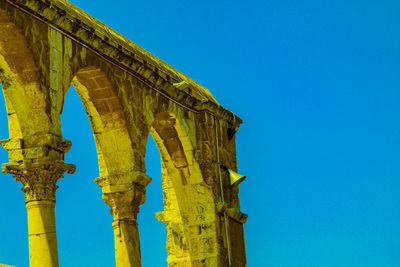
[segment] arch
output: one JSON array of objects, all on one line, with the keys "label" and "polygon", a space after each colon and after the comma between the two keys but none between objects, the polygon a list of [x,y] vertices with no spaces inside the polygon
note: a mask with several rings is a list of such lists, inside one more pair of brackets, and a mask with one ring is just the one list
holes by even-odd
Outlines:
[{"label": "arch", "polygon": [[[172,167],[178,171],[182,181],[174,180],[174,185],[178,186],[185,185],[189,182],[193,184],[200,183],[203,181],[199,167],[193,156],[194,148],[187,132],[182,123],[175,114],[169,111],[165,111],[157,114],[155,117],[150,131],[157,144],[164,162],[168,167]],[[191,181],[188,181],[190,176]]]},{"label": "arch", "polygon": [[[73,172],[73,166],[61,163],[64,152],[69,149],[69,142],[63,139],[57,125],[52,122],[50,116],[50,102],[48,97],[45,93],[43,80],[31,49],[32,36],[28,36],[30,25],[18,27],[21,22],[21,15],[16,12],[8,12],[0,7],[0,78],[7,112],[9,139],[0,141],[1,145],[8,151],[9,163],[3,164],[2,169],[4,173],[10,173],[15,175],[16,180],[23,184],[22,190],[25,194],[25,201],[27,210],[29,247],[45,248],[45,250],[53,252],[51,257],[46,258],[45,253],[41,254],[40,261],[47,265],[48,261],[57,262],[56,235],[52,228],[54,224],[54,203],[52,199],[57,188],[54,183],[59,179],[53,172],[50,176],[55,180],[50,179],[45,173],[51,173],[50,169],[56,166],[60,168],[68,166],[69,172]],[[38,257],[33,257],[30,249],[30,263],[33,267]],[[30,182],[24,178],[28,177],[32,178]],[[40,171],[46,168],[45,172]],[[18,173],[23,175],[18,177]],[[41,203],[36,205],[31,203]]]},{"label": "arch", "polygon": [[51,123],[49,117],[46,112],[47,108],[47,104],[45,96],[41,89],[39,72],[28,43],[22,31],[11,19],[5,10],[0,9],[0,80],[4,94],[9,124],[9,133],[10,139],[20,139],[24,138],[24,146],[28,147],[31,145],[27,137],[37,135],[40,133],[58,133],[56,129],[52,129]]},{"label": "arch", "polygon": [[[217,203],[224,188],[222,183],[219,189],[214,180],[215,176],[205,170],[217,170],[211,147],[213,142],[226,139],[213,134],[208,116],[225,122],[222,128],[227,128],[232,121],[231,114],[217,104],[208,91],[184,75],[73,6],[48,2],[39,1],[34,5],[20,1],[17,6],[10,1],[0,1],[0,82],[3,88],[8,117],[10,139],[0,142],[9,152],[10,163],[2,166],[4,171],[16,175],[17,180],[23,182],[28,214],[29,242],[34,249],[31,254],[40,267],[44,255],[48,255],[46,261],[56,264],[57,249],[54,214],[56,182],[64,172],[74,173],[74,165],[64,163],[64,155],[72,144],[62,138],[60,117],[67,87],[72,83],[80,97],[88,116],[96,144],[100,177],[95,180],[102,189],[104,202],[110,206],[113,219],[116,259],[120,266],[140,266],[140,253],[137,217],[139,206],[145,202],[146,185],[152,180],[145,174],[144,157],[147,137],[150,132],[157,143],[161,155],[164,198],[164,211],[157,214],[158,219],[166,223],[168,238],[169,265],[186,266],[222,266],[227,253],[223,244],[230,241],[222,236],[220,215],[227,207],[227,203]],[[228,163],[235,165],[234,146],[221,141]],[[228,188],[229,192],[237,196],[237,190]],[[203,176],[196,159],[202,163]],[[43,214],[40,221],[35,214]],[[50,240],[47,245],[40,242]]]},{"label": "arch", "polygon": [[[186,264],[185,266],[195,266],[199,262],[204,262],[211,252],[216,252],[215,232],[216,230],[213,199],[208,190],[204,188],[206,186],[201,173],[199,165],[194,157],[194,147],[190,139],[188,132],[183,125],[182,120],[178,119],[172,112],[166,111],[157,114],[152,125],[150,132],[154,139],[161,155],[162,175],[162,182],[164,201],[164,211],[154,214],[160,221],[165,223],[167,234],[167,247],[168,257],[167,261],[170,267],[176,264]],[[204,242],[210,242],[206,252],[204,249]]]},{"label": "arch", "polygon": [[113,223],[116,266],[126,266],[130,265],[135,266],[140,264],[140,251],[137,215],[140,206],[145,200],[145,188],[151,180],[144,172],[144,159],[139,148],[140,144],[134,143],[128,129],[134,129],[134,125],[128,123],[122,104],[111,81],[100,67],[94,66],[87,66],[78,70],[72,79],[72,83],[81,99],[89,119],[95,140],[98,158],[100,177],[94,180],[102,189],[104,202],[111,207],[110,212],[113,217]]},{"label": "arch", "polygon": [[134,152],[128,130],[126,118],[120,100],[114,90],[113,86],[108,78],[100,68],[93,66],[88,66],[82,68],[77,72],[72,80],[72,84],[79,95],[86,111],[92,128],[97,150],[99,165],[99,173],[101,177],[106,177],[112,175],[131,171],[136,169],[134,158]]}]

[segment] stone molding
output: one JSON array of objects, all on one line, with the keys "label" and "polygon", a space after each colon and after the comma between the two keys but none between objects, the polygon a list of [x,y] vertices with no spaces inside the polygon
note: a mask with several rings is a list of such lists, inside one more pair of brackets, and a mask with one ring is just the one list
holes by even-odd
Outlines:
[{"label": "stone molding", "polygon": [[71,147],[72,143],[68,140],[62,137],[55,135],[51,133],[39,133],[37,134],[23,137],[25,139],[8,139],[0,140],[0,145],[4,147],[4,149],[8,151],[36,147],[45,146],[60,152],[67,153]]},{"label": "stone molding", "polygon": [[[63,0],[44,0],[40,1],[30,0],[6,0],[4,1],[20,9],[45,23],[50,24],[57,29],[77,42],[94,51],[102,57],[130,73],[144,82],[157,91],[171,100],[195,112],[207,111],[226,121],[231,124],[240,124],[241,119],[231,112],[220,105],[207,89],[182,73],[107,26],[72,4]],[[188,87],[184,89],[179,89],[172,84],[187,81]]]},{"label": "stone molding", "polygon": [[113,191],[118,191],[118,187],[134,184],[137,184],[142,186],[145,187],[150,183],[152,179],[146,174],[140,171],[135,170],[122,173],[116,174],[112,174],[102,177],[95,178],[95,182],[103,189],[103,193],[105,189],[107,193]]},{"label": "stone molding", "polygon": [[9,152],[9,158],[11,162],[25,162],[30,161],[34,162],[39,160],[42,161],[63,160],[64,156],[64,153],[68,152],[72,144],[69,140],[65,139],[62,137],[49,133],[38,133],[38,134],[27,136],[22,139],[10,138],[11,139],[0,140],[0,144],[3,148]]}]

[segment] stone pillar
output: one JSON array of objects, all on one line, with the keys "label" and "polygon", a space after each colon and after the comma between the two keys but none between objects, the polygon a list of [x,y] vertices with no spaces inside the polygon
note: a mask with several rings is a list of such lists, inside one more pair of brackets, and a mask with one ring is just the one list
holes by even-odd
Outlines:
[{"label": "stone pillar", "polygon": [[139,211],[139,206],[145,202],[145,188],[152,179],[141,172],[134,171],[129,173],[105,177],[96,178],[95,181],[102,189],[104,202],[110,206],[110,212],[113,217],[113,221],[112,225],[114,230],[115,246],[116,267],[141,267],[140,243],[137,220],[137,214]]},{"label": "stone pillar", "polygon": [[23,184],[22,190],[25,194],[25,201],[27,210],[29,243],[29,257],[30,267],[58,267],[58,256],[56,230],[54,207],[55,209],[55,192],[58,187],[56,183],[58,179],[62,178],[65,172],[72,174],[75,170],[75,166],[71,164],[66,164],[61,161],[46,161],[37,163],[7,164],[3,164],[2,168],[4,173],[9,173],[14,174],[15,179]]}]

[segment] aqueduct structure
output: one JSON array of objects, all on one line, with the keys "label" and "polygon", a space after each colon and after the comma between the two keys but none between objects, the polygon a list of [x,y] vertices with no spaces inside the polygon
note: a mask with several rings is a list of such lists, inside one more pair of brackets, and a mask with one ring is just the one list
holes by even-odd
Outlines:
[{"label": "aqueduct structure", "polygon": [[236,115],[220,106],[208,90],[65,0],[0,0],[0,80],[5,98],[9,127],[9,139],[0,141],[9,154],[9,162],[2,165],[2,172],[13,174],[16,181],[22,182],[28,216],[29,256],[31,267],[58,267],[58,256],[54,210],[56,199],[57,182],[66,172],[72,174],[76,166],[64,162],[64,154],[68,152],[71,142],[63,138],[60,125],[60,118],[66,93],[71,83],[77,91],[87,112],[97,148],[100,177],[94,180],[102,189],[104,202],[110,206],[113,219],[112,227],[114,231],[116,265],[120,267],[141,266],[138,226],[136,220],[139,207],[145,200],[145,189],[151,180],[146,174],[144,158],[149,133],[155,139],[162,158],[162,183],[164,198],[164,210],[155,216],[166,225],[168,261],[169,266],[246,266],[243,226],[247,216],[240,211],[237,185],[231,186],[227,172],[220,169],[220,164],[236,171],[235,138],[227,134],[237,129],[241,121]]}]

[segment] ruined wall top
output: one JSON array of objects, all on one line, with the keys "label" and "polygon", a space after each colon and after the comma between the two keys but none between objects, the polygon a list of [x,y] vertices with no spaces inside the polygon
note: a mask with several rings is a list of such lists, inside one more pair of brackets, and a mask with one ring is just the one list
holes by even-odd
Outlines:
[{"label": "ruined wall top", "polygon": [[[117,67],[121,68],[140,79],[151,87],[175,102],[197,111],[206,110],[231,123],[237,125],[241,123],[241,119],[231,112],[220,106],[209,90],[199,84],[131,41],[69,2],[65,0],[5,0],[5,1],[26,13],[28,13],[52,27],[58,30],[70,38],[91,50],[112,63]],[[178,83],[186,80],[187,85],[180,87],[173,86],[174,83]]]}]

